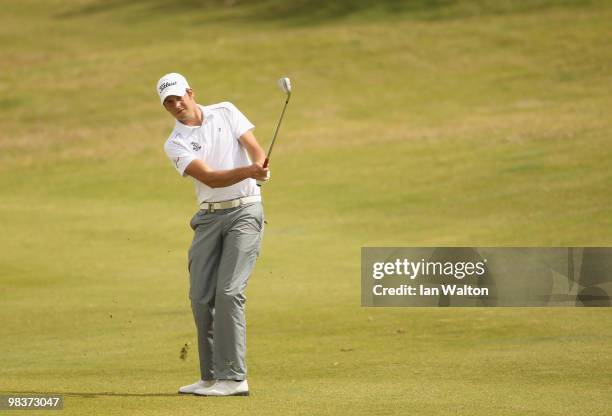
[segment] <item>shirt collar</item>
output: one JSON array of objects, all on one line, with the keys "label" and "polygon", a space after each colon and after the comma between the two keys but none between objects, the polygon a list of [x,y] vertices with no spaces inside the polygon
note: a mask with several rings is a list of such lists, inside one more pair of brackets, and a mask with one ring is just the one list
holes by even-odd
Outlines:
[{"label": "shirt collar", "polygon": [[176,121],[174,129],[179,132],[182,136],[187,137],[195,130],[201,127],[214,117],[214,114],[210,110],[205,107],[198,104],[198,106],[201,110],[203,114],[203,121],[202,125],[198,126],[189,126],[184,124],[177,120]]}]

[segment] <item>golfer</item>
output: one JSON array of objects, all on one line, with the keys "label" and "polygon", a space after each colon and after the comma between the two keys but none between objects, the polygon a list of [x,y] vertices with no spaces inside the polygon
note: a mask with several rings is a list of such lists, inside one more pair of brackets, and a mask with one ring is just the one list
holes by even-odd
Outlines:
[{"label": "golfer", "polygon": [[249,395],[245,358],[246,348],[245,298],[244,293],[248,279],[259,253],[264,225],[264,218],[260,192],[255,180],[266,181],[270,173],[263,165],[266,156],[252,132],[254,126],[233,104],[226,102],[205,106],[199,105],[195,100],[195,94],[184,77],[176,72],[165,75],[158,81],[157,90],[162,105],[176,120],[175,127],[164,145],[165,153],[181,176],[190,176],[194,182],[199,210],[191,219],[190,226],[195,232],[188,254],[188,265],[190,280],[189,296],[197,330],[201,380],[179,388],[179,393],[213,396]]}]

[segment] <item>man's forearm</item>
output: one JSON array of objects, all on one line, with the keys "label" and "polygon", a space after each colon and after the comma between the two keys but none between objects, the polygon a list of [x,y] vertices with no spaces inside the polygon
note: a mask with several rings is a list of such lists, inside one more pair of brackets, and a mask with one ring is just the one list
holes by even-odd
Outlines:
[{"label": "man's forearm", "polygon": [[189,175],[201,182],[212,188],[217,188],[230,186],[248,178],[253,174],[251,166],[247,166],[226,170],[215,171],[208,169],[205,165],[198,161],[194,161],[186,168],[185,172]]},{"label": "man's forearm", "polygon": [[247,152],[249,156],[249,157],[253,163],[257,163],[261,165],[265,162],[266,156],[266,154],[261,147],[257,146],[255,146],[247,148]]},{"label": "man's forearm", "polygon": [[207,173],[205,178],[196,178],[207,185],[212,188],[218,188],[230,186],[242,181],[250,177],[249,166],[245,167],[242,167],[229,170],[216,171],[212,171]]},{"label": "man's forearm", "polygon": [[249,155],[255,164],[256,163],[263,165],[263,164],[266,158],[266,155],[264,151],[260,148],[256,149],[255,148],[251,155]]},{"label": "man's forearm", "polygon": [[247,151],[248,154],[253,163],[257,163],[263,165],[266,158],[266,154],[257,141],[252,131],[249,130],[240,137],[240,141]]}]

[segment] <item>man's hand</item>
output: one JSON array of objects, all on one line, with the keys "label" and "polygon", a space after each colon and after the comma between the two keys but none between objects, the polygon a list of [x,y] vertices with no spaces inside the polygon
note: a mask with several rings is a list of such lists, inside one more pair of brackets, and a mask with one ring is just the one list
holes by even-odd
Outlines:
[{"label": "man's hand", "polygon": [[250,177],[259,181],[266,181],[268,180],[270,176],[270,172],[268,167],[264,168],[262,163],[253,163],[253,164],[249,166],[250,171],[249,176]]}]

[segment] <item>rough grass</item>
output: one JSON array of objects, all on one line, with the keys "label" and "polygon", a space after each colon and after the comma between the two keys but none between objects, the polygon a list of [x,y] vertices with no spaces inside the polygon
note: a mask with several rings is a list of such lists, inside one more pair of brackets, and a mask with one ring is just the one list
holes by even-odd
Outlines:
[{"label": "rough grass", "polygon": [[[0,137],[0,316],[0,392],[63,392],[66,414],[181,414],[229,412],[255,414],[335,414],[604,415],[610,411],[612,325],[610,309],[365,309],[359,307],[359,247],[371,245],[459,245],[502,246],[611,245],[611,158],[610,6],[604,1],[281,2],[85,1],[27,1],[4,5],[0,25],[0,107],[4,122]],[[196,351],[179,360],[181,346],[196,339],[187,302],[185,258],[190,236],[187,221],[195,208],[191,183],[179,179],[161,149],[172,122],[159,107],[153,87],[160,74],[175,70],[186,73],[202,103],[232,100],[255,122],[259,139],[266,145],[283,102],[273,83],[281,75],[291,76],[295,89],[272,165],[273,181],[265,187],[267,226],[263,253],[248,289],[250,399],[208,400],[175,396],[176,388],[197,378]]]}]

